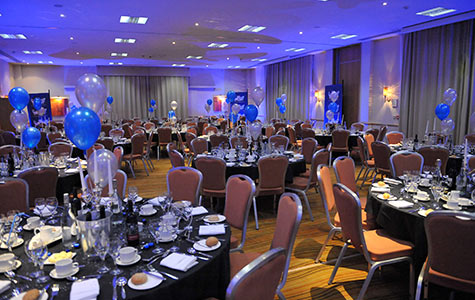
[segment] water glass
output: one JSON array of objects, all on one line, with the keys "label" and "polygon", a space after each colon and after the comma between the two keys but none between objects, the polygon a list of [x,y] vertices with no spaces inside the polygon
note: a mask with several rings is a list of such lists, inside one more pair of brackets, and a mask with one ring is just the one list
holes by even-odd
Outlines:
[{"label": "water glass", "polygon": [[110,246],[110,242],[109,237],[105,231],[101,231],[96,237],[96,240],[94,244],[94,249],[95,251],[102,261],[102,266],[98,269],[98,273],[100,274],[104,274],[110,271],[110,270],[105,264],[105,259],[109,251]]},{"label": "water glass", "polygon": [[138,194],[137,196],[138,190],[136,186],[130,186],[128,189],[128,200],[134,201],[133,202],[135,205],[135,202],[138,196]]},{"label": "water glass", "polygon": [[37,236],[26,242],[24,248],[27,255],[33,262],[35,266],[39,266],[39,270],[30,274],[31,278],[36,278],[39,284],[43,284],[49,280],[49,277],[44,275],[43,268],[44,263],[48,257],[48,248],[46,242]]},{"label": "water glass", "polygon": [[119,256],[120,250],[125,244],[122,239],[118,235],[117,237],[116,235],[111,237],[110,241],[109,254],[113,260],[115,267],[114,269],[109,272],[113,275],[116,276],[122,273],[122,272],[119,268],[118,270],[117,264],[116,262]]}]

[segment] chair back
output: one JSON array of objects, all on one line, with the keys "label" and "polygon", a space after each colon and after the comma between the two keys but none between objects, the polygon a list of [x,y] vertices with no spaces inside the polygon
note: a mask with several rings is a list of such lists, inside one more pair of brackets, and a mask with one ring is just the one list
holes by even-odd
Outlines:
[{"label": "chair back", "polygon": [[191,133],[195,135],[196,136],[198,135],[198,131],[196,127],[190,127],[187,129],[187,133]]},{"label": "chair back", "polygon": [[426,272],[430,267],[431,271],[428,275],[429,281],[445,287],[463,291],[467,293],[475,293],[475,273],[472,271],[475,266],[473,258],[473,251],[467,249],[474,249],[475,243],[473,236],[475,229],[475,218],[473,214],[464,212],[442,211],[437,211],[429,214],[425,220],[425,228],[428,246],[428,252]]},{"label": "chair back", "polygon": [[370,134],[373,135],[373,141],[376,141],[379,134],[379,129],[375,128],[370,128],[372,129],[368,129],[366,132],[366,134]]},{"label": "chair back", "polygon": [[174,201],[183,201],[181,200],[190,201],[194,205],[199,205],[199,195],[203,176],[199,170],[193,168],[187,167],[176,167],[169,170],[167,174],[167,183],[168,195],[172,197]]},{"label": "chair back", "polygon": [[3,145],[16,145],[16,138],[14,133],[10,131],[4,131],[0,133],[3,139]]},{"label": "chair back", "polygon": [[269,126],[265,128],[265,134],[267,138],[270,138],[273,134],[274,136],[275,130],[273,126]]},{"label": "chair back", "polygon": [[227,120],[223,120],[221,121],[220,122],[220,128],[222,132],[226,132],[227,126]]},{"label": "chair back", "polygon": [[41,152],[48,151],[48,149],[49,143],[47,139],[47,135],[46,132],[42,131],[41,130],[41,135],[40,140],[37,145],[36,147],[40,153]]},{"label": "chair back", "polygon": [[191,132],[186,132],[185,137],[186,146],[191,150],[192,150],[191,141],[196,138],[196,134],[195,134]]},{"label": "chair back", "polygon": [[313,155],[317,149],[318,143],[315,138],[309,137],[302,140],[301,152],[304,157],[305,162],[309,164],[310,163],[312,162]]},{"label": "chair back", "polygon": [[332,142],[333,148],[344,149],[348,150],[348,141],[350,133],[350,131],[346,130],[334,130],[332,133]]},{"label": "chair back", "polygon": [[377,141],[372,144],[375,166],[378,170],[385,172],[389,175],[391,171],[390,158],[391,154],[391,150],[389,146],[387,144],[380,141]]},{"label": "chair back", "polygon": [[475,145],[475,133],[470,134],[466,135],[464,139],[468,139],[467,140],[468,143],[473,145],[474,143]]},{"label": "chair back", "polygon": [[194,138],[191,142],[191,146],[194,154],[196,155],[201,154],[208,151],[208,143],[206,139],[202,138]]},{"label": "chair back", "polygon": [[128,123],[122,125],[122,128],[124,132],[124,137],[128,139],[131,138],[131,137],[133,134],[132,130]]},{"label": "chair back", "polygon": [[71,144],[63,142],[58,142],[51,144],[48,148],[48,152],[54,156],[54,157],[61,156],[66,156],[71,157],[73,149],[73,147]]},{"label": "chair back", "polygon": [[310,171],[310,175],[309,179],[310,179],[309,183],[313,184],[317,182],[317,174],[318,166],[322,165],[326,165],[329,161],[330,153],[327,149],[321,149],[315,153],[314,154],[312,159],[312,163]]},{"label": "chair back", "polygon": [[300,126],[302,127],[300,128],[305,129],[311,129],[312,127],[313,126],[309,123],[306,122]]},{"label": "chair back", "polygon": [[387,126],[383,126],[380,130],[380,131],[377,138],[376,137],[376,141],[383,141],[384,137],[386,136],[387,130]]},{"label": "chair back", "polygon": [[133,135],[131,139],[132,149],[131,154],[134,155],[138,154],[143,155],[145,142],[147,141],[146,135],[142,133],[137,133]]},{"label": "chair back", "polygon": [[226,163],[223,159],[215,157],[200,157],[195,160],[195,167],[200,171],[203,176],[201,187],[202,190],[209,190],[218,191],[226,189]]},{"label": "chair back", "polygon": [[386,134],[386,139],[388,144],[397,144],[402,143],[402,142],[404,139],[404,134],[401,132],[395,131],[391,131]]},{"label": "chair back", "polygon": [[[475,168],[475,156],[470,156],[469,160],[468,161],[468,167],[470,171],[473,171]],[[1,150],[1,146],[0,148]]]},{"label": "chair back", "polygon": [[13,153],[11,154],[15,153],[19,154],[21,149],[20,148],[19,146],[13,145],[4,145],[0,147],[0,156],[8,156],[8,154]]},{"label": "chair back", "polygon": [[223,145],[228,144],[228,137],[225,135],[218,134],[214,134],[209,137],[211,146],[213,148],[218,147],[222,144]]},{"label": "chair back", "polygon": [[355,165],[353,160],[351,157],[347,157],[341,156],[336,159],[333,163],[333,167],[336,175],[337,182],[342,184],[346,186],[352,191],[356,193],[357,191],[357,187],[355,177]]},{"label": "chair back", "polygon": [[28,184],[25,180],[18,178],[3,178],[0,182],[0,214],[5,215],[12,210],[16,210],[25,213],[29,211],[29,188]]},{"label": "chair back", "polygon": [[96,141],[98,142],[96,143],[102,144],[106,150],[112,151],[114,146],[114,142],[112,138],[110,137],[105,137]]},{"label": "chair back", "polygon": [[364,138],[366,142],[368,153],[369,157],[373,157],[372,144],[375,140],[374,136],[372,134],[368,133],[367,132],[364,136]]},{"label": "chair back", "polygon": [[247,226],[247,221],[251,204],[256,188],[252,179],[245,175],[240,174],[229,177],[226,184],[226,194],[224,214],[228,223],[233,227],[245,231]]},{"label": "chair back", "polygon": [[404,174],[404,171],[417,171],[422,172],[423,165],[424,163],[424,159],[422,155],[416,152],[400,151],[390,156],[391,167],[392,169],[393,177],[396,178]]},{"label": "chair back", "polygon": [[364,140],[359,136],[357,136],[358,153],[360,160],[364,166],[368,167],[367,163],[368,157],[366,149]]},{"label": "chair back", "polygon": [[109,131],[109,136],[113,138],[115,137],[116,138],[120,138],[124,137],[124,130],[119,128],[114,128]]},{"label": "chair back", "polygon": [[[158,138],[160,145],[165,145],[171,142],[172,140],[172,129],[168,127],[159,127],[157,130],[158,134]],[[181,133],[177,133],[178,135]]]},{"label": "chair back", "polygon": [[294,123],[294,126],[296,137],[300,139],[301,137],[302,131],[302,127],[300,126],[304,123],[301,121]]},{"label": "chair back", "polygon": [[279,131],[280,129],[284,129],[284,131],[287,125],[285,123],[281,123],[279,122],[274,124],[275,132]]},{"label": "chair back", "polygon": [[62,138],[61,133],[57,132],[55,132],[47,134],[47,137],[49,144],[53,144],[56,140],[57,139]]},{"label": "chair back", "polygon": [[142,122],[143,124],[142,119],[141,121],[138,117],[134,117],[133,127],[134,126],[139,127],[137,126],[142,126]]},{"label": "chair back", "polygon": [[86,150],[86,160],[95,150],[104,149],[104,145],[97,143],[94,144],[94,145]]},{"label": "chair back", "polygon": [[102,124],[101,127],[101,132],[104,132],[105,136],[108,137],[109,137],[109,133],[112,129],[112,125],[108,124]]},{"label": "chair back", "polygon": [[268,156],[262,157],[258,159],[259,183],[258,189],[275,189],[281,192],[285,191],[284,190],[285,184],[285,177],[288,165],[288,157],[281,155],[272,155]]},{"label": "chair back", "polygon": [[363,123],[357,122],[358,123],[353,123],[351,126],[351,128],[357,131],[361,131],[360,132],[364,130],[365,125]]},{"label": "chair back", "polygon": [[297,142],[295,129],[291,126],[287,127],[288,136],[289,138],[289,142],[293,145],[295,145]]},{"label": "chair back", "polygon": [[172,167],[173,168],[178,167],[185,166],[185,164],[183,156],[176,150],[169,150],[168,153],[169,158],[170,156],[170,160]]},{"label": "chair back", "polygon": [[287,150],[289,142],[289,138],[284,135],[274,135],[269,138],[269,143],[274,144],[275,144],[275,147],[278,148],[281,146],[283,146],[284,151]]},{"label": "chair back", "polygon": [[333,192],[333,186],[331,178],[331,173],[330,168],[326,165],[319,165],[317,169],[318,187],[322,200],[322,202],[326,216],[327,222],[330,227],[334,227],[330,213],[335,207],[335,200]]},{"label": "chair back", "polygon": [[244,136],[235,136],[230,139],[230,144],[231,148],[236,148],[238,141],[239,141],[242,146],[242,148],[248,148],[248,142],[246,137]]},{"label": "chair back", "polygon": [[310,128],[303,128],[302,126],[301,135],[302,139],[309,138],[315,138],[315,132]]},{"label": "chair back", "polygon": [[[127,176],[124,171],[118,169],[114,177],[117,181],[117,190],[118,196],[122,199],[124,199],[126,191],[127,180]],[[93,182],[92,178],[88,175],[86,175],[85,180],[90,191],[95,188],[95,184]],[[101,195],[101,197],[109,197],[109,189],[107,184],[102,190]],[[111,196],[113,192],[112,190],[111,194]]]},{"label": "chair back", "polygon": [[426,147],[422,147],[417,151],[423,156],[424,160],[424,166],[435,167],[437,159],[441,159],[441,170],[442,174],[446,175],[446,168],[449,157],[450,154],[448,149],[443,147],[435,146],[424,146]]},{"label": "chair back", "polygon": [[169,142],[171,143],[168,143],[166,148],[167,150],[167,152],[169,152],[173,150],[178,150],[176,144],[173,142]]},{"label": "chair back", "polygon": [[35,199],[38,198],[56,197],[56,189],[58,177],[58,172],[56,168],[52,167],[34,167],[25,170],[18,174],[18,178],[25,180],[28,184],[29,188],[29,206],[34,208],[35,204]]},{"label": "chair back", "polygon": [[210,135],[210,133],[217,134],[218,132],[218,128],[214,126],[209,126],[205,128],[203,133],[205,134],[203,135]]},{"label": "chair back", "polygon": [[143,126],[147,132],[151,131],[151,130],[155,129],[155,124],[152,122],[146,122]]},{"label": "chair back", "polygon": [[136,126],[134,125],[133,129],[132,127],[133,134],[146,134],[146,132],[145,128],[140,126]]},{"label": "chair back", "polygon": [[113,153],[117,160],[119,168],[120,168],[121,164],[122,164],[122,160],[124,151],[122,147],[123,146],[118,146],[114,148]]},{"label": "chair back", "polygon": [[231,279],[226,291],[226,300],[238,300],[242,299],[251,300],[273,300],[275,296],[277,287],[280,281],[285,268],[286,257],[285,256],[285,250],[281,248],[275,248],[268,251],[261,255],[243,268]]}]

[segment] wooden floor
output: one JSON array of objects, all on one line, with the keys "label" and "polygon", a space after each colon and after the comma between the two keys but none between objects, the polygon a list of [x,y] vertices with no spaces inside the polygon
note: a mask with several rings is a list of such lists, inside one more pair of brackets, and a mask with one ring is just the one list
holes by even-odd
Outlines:
[{"label": "wooden floor", "polygon": [[[315,264],[314,260],[322,245],[327,235],[329,230],[322,212],[321,199],[313,190],[309,198],[315,221],[311,223],[307,210],[304,208],[302,221],[293,250],[287,282],[283,291],[287,299],[330,299],[334,300],[347,299],[356,299],[367,274],[367,264],[362,256],[345,260],[339,270],[332,285],[327,284],[334,265]],[[375,274],[364,299],[409,299],[408,290],[409,266],[403,263],[399,265],[383,267],[382,271]],[[255,230],[254,214],[250,215],[245,252],[263,252],[269,249],[275,226],[275,215],[273,211],[272,199],[258,199],[259,223],[261,229]],[[166,191],[166,174],[171,166],[168,158],[164,158],[159,161],[153,160],[155,170],[147,177],[140,161],[136,168],[136,179],[129,177],[128,186],[134,185],[138,187],[139,195],[145,197],[154,197]],[[343,244],[341,240],[337,239],[331,241],[322,258],[323,260],[336,258]],[[367,194],[367,187],[360,192],[361,196]],[[348,253],[357,253],[352,250]]]}]

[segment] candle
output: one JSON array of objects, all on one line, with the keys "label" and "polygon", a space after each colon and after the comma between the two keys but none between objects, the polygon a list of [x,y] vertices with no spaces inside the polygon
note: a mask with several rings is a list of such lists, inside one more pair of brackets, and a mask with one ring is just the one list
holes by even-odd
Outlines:
[{"label": "candle", "polygon": [[113,192],[112,179],[111,168],[110,161],[108,161],[108,192],[109,196],[112,196]]},{"label": "candle", "polygon": [[98,172],[97,155],[97,150],[94,150],[93,156],[94,156],[94,183],[96,186],[99,182]]},{"label": "candle", "polygon": [[434,117],[433,126],[433,132],[436,132],[436,117]]},{"label": "candle", "polygon": [[464,156],[464,168],[467,168],[467,164],[468,148],[468,141],[469,140],[465,139],[465,143]]},{"label": "candle", "polygon": [[427,136],[428,133],[429,121],[428,119],[426,123],[425,133]]},{"label": "candle", "polygon": [[77,160],[78,158],[78,169],[79,167],[80,179],[83,193],[86,189],[86,188],[83,172],[82,167],[81,160],[78,156]]}]

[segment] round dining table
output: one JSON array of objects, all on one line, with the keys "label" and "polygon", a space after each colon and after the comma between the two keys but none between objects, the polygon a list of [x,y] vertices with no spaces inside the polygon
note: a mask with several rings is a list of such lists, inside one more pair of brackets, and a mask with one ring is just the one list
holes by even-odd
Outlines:
[{"label": "round dining table", "polygon": [[[161,257],[152,264],[155,270],[177,277],[173,279],[167,275],[162,276],[166,279],[157,286],[147,290],[135,290],[126,285],[126,299],[204,299],[210,297],[224,299],[226,290],[230,280],[229,249],[229,243],[231,231],[228,225],[224,223],[226,234],[214,235],[220,240],[221,246],[216,250],[198,253],[198,264],[185,272],[175,270],[160,265]],[[129,266],[119,267],[122,273],[116,277],[124,276],[128,279],[135,273],[149,270],[144,259],[150,258],[155,255],[151,252],[157,246],[167,250],[174,246],[179,248],[178,253],[187,253],[187,249],[193,246],[193,242],[207,236],[198,236],[199,226],[205,224],[203,220],[204,215],[194,216],[192,223],[193,228],[190,237],[180,236],[174,241],[151,246],[145,249],[143,245],[154,241],[148,233],[147,224],[161,216],[160,209],[157,208],[158,213],[149,217],[140,217],[139,222],[143,223],[143,230],[141,234],[141,247],[137,247],[142,260],[137,263]],[[46,284],[38,285],[33,281],[27,281],[17,276],[18,283],[16,287],[26,290],[32,288],[42,288],[47,284],[59,284],[60,289],[56,299],[69,299],[72,283],[65,279],[58,280],[50,278]],[[71,250],[77,254],[74,259],[80,266],[79,272],[75,276],[95,275],[102,262],[98,257],[87,258],[80,247],[75,247]],[[21,262],[21,266],[15,271],[17,274],[26,276],[31,272],[37,270],[27,257],[24,251],[24,245],[13,248],[13,252]],[[106,273],[99,278],[100,293],[97,299],[112,299],[113,293],[113,275]],[[116,225],[112,225],[112,232],[125,232],[125,217],[120,214],[112,217],[111,223]],[[48,245],[48,253],[56,253],[66,250],[60,239]],[[20,234],[25,241],[29,241],[33,236],[33,232],[24,230]],[[105,263],[111,270],[115,267],[111,258],[107,256]],[[54,265],[44,265],[44,274],[48,274],[54,269]],[[121,291],[119,285],[117,289],[118,299],[121,299]],[[8,250],[0,250],[0,254],[6,253]],[[51,289],[46,291],[51,295]],[[59,214],[63,209],[58,209]],[[80,245],[79,240],[76,246]]]}]

